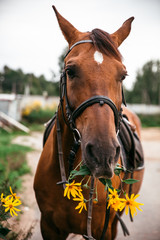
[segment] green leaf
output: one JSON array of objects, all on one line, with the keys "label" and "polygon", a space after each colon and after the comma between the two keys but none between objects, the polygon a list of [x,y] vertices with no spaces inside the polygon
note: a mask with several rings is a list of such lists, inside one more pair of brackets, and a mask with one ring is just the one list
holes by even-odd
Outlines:
[{"label": "green leaf", "polygon": [[106,185],[106,181],[104,180],[107,180],[103,178],[99,178],[100,182],[104,185]]},{"label": "green leaf", "polygon": [[5,236],[0,233],[0,239],[7,240]]},{"label": "green leaf", "polygon": [[116,189],[117,193],[120,193],[121,191],[121,189]]},{"label": "green leaf", "polygon": [[114,171],[115,175],[119,176],[122,170],[115,169]]},{"label": "green leaf", "polygon": [[11,231],[9,229],[4,227],[1,225],[0,226],[0,238],[5,239],[6,239],[5,236]]},{"label": "green leaf", "polygon": [[75,170],[71,171],[71,177],[70,178],[72,179],[76,177],[76,176],[80,176],[91,175],[91,173],[87,166],[86,165],[82,165],[84,166],[81,166],[79,170]]},{"label": "green leaf", "polygon": [[132,179],[126,179],[121,181],[127,184],[132,184],[138,182],[140,180]]},{"label": "green leaf", "polygon": [[72,175],[78,172],[76,171],[78,170],[73,170],[69,173]]},{"label": "green leaf", "polygon": [[114,169],[114,171],[115,175],[119,176],[122,170],[123,171],[126,169],[122,166],[121,168],[119,164],[118,163]]},{"label": "green leaf", "polygon": [[108,187],[112,188],[112,184],[111,179],[106,179],[106,183],[108,186]]},{"label": "green leaf", "polygon": [[107,179],[101,178],[99,179],[102,183],[103,184],[105,185],[105,189],[106,191],[108,187],[112,189],[113,189],[111,179]]},{"label": "green leaf", "polygon": [[121,167],[120,167],[116,166],[114,170],[125,170]]},{"label": "green leaf", "polygon": [[81,186],[85,187],[83,188],[89,189],[90,188],[87,183]]}]

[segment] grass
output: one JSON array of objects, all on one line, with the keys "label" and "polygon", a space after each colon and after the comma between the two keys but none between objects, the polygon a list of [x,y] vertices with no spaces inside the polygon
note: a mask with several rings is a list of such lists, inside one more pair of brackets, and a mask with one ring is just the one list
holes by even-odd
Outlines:
[{"label": "grass", "polygon": [[30,129],[31,132],[35,131],[42,132],[43,133],[45,129],[45,128],[44,124],[40,123],[42,124],[36,123],[29,123],[25,120],[24,119],[21,123],[23,124]]},{"label": "grass", "polygon": [[8,195],[8,191],[10,185],[14,189],[20,189],[21,185],[21,181],[20,176],[30,172],[30,169],[27,164],[25,156],[27,152],[33,150],[29,147],[27,147],[15,144],[12,144],[12,139],[18,135],[22,135],[22,133],[18,131],[16,131],[12,133],[8,133],[0,129],[0,193],[3,192]]},{"label": "grass", "polygon": [[[19,131],[15,131],[11,133],[8,133],[1,129],[0,130],[0,197],[3,192],[4,196],[10,195],[9,187],[11,186],[14,193],[21,189],[21,185],[22,183],[21,176],[27,173],[30,173],[30,169],[28,165],[27,166],[26,155],[27,152],[33,150],[29,147],[27,147],[15,144],[12,143],[12,139],[20,135],[27,135]],[[16,239],[17,233],[11,231],[9,223],[8,225],[3,223],[7,223],[7,219],[11,217],[9,213],[5,213],[4,207],[2,202],[0,200],[0,239],[13,239],[11,240]],[[11,237],[8,236],[8,232],[9,234]],[[6,237],[7,234],[7,238]]]}]

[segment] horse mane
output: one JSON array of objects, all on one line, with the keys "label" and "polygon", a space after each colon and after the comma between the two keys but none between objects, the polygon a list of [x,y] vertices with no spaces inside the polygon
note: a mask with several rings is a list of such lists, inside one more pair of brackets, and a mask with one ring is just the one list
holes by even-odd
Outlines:
[{"label": "horse mane", "polygon": [[112,39],[111,40],[110,34],[100,29],[96,28],[97,29],[93,29],[90,34],[90,37],[93,42],[94,46],[101,52],[107,55],[108,56],[112,56],[116,58],[117,60],[121,61],[122,57],[120,53]]}]

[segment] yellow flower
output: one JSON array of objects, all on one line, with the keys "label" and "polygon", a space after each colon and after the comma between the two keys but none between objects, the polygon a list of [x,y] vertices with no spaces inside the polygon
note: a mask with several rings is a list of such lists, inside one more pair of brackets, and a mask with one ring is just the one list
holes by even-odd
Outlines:
[{"label": "yellow flower", "polygon": [[23,110],[22,115],[24,116],[28,116],[31,112],[31,108],[27,107]]},{"label": "yellow flower", "polygon": [[66,187],[64,191],[64,198],[66,195],[68,199],[70,199],[70,195],[74,196],[72,197],[80,196],[82,195],[81,191],[82,191],[81,187],[81,183],[75,183],[75,181],[71,182],[73,183],[67,184],[66,183]]},{"label": "yellow flower", "polygon": [[87,209],[85,201],[83,195],[82,195],[80,196],[78,197],[80,198],[73,198],[74,201],[79,201],[79,203],[75,209],[80,209],[79,212],[80,214],[82,212],[83,208],[87,211]]},{"label": "yellow flower", "polygon": [[137,211],[136,208],[141,211],[143,210],[141,209],[140,209],[139,205],[144,205],[144,204],[136,202],[135,200],[138,196],[139,198],[139,194],[138,194],[134,196],[134,195],[133,193],[129,199],[128,194],[126,194],[126,199],[120,199],[121,203],[120,207],[119,208],[120,212],[121,211],[126,207],[125,212],[127,216],[129,209],[130,209],[132,217],[135,215],[133,214],[137,215]]},{"label": "yellow flower", "polygon": [[110,193],[108,196],[109,198],[108,203],[109,201],[108,207],[113,204],[117,202],[117,198],[118,200],[119,198],[117,191],[114,189],[113,190],[110,188],[108,189]]},{"label": "yellow flower", "polygon": [[7,199],[8,201],[9,196],[8,195],[5,199],[4,196],[4,194],[2,192],[1,197],[1,201],[2,203],[6,203]]},{"label": "yellow flower", "polygon": [[10,194],[8,197],[13,197],[15,199],[19,199],[21,197],[16,196],[16,193],[13,193],[11,186],[10,187],[11,196]]},{"label": "yellow flower", "polygon": [[5,211],[6,212],[10,210],[10,213],[13,218],[13,214],[14,215],[18,216],[16,212],[17,211],[22,211],[16,208],[15,207],[15,206],[19,206],[21,203],[22,202],[18,199],[15,199],[14,201],[13,196],[12,198],[7,200],[3,206],[6,208]]},{"label": "yellow flower", "polygon": [[121,206],[121,203],[120,198],[116,198],[116,199],[111,205],[110,201],[107,208],[109,208],[110,204],[112,208],[116,211],[118,211],[120,206]]}]

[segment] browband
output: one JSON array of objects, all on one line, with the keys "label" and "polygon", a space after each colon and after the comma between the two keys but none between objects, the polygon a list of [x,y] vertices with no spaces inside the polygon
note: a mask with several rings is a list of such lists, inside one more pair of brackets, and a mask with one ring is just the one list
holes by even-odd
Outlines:
[{"label": "browband", "polygon": [[83,43],[93,43],[93,41],[88,39],[89,40],[83,40],[79,41],[72,45],[66,54],[65,53],[64,60],[66,57],[69,53],[75,46],[80,44]]}]

